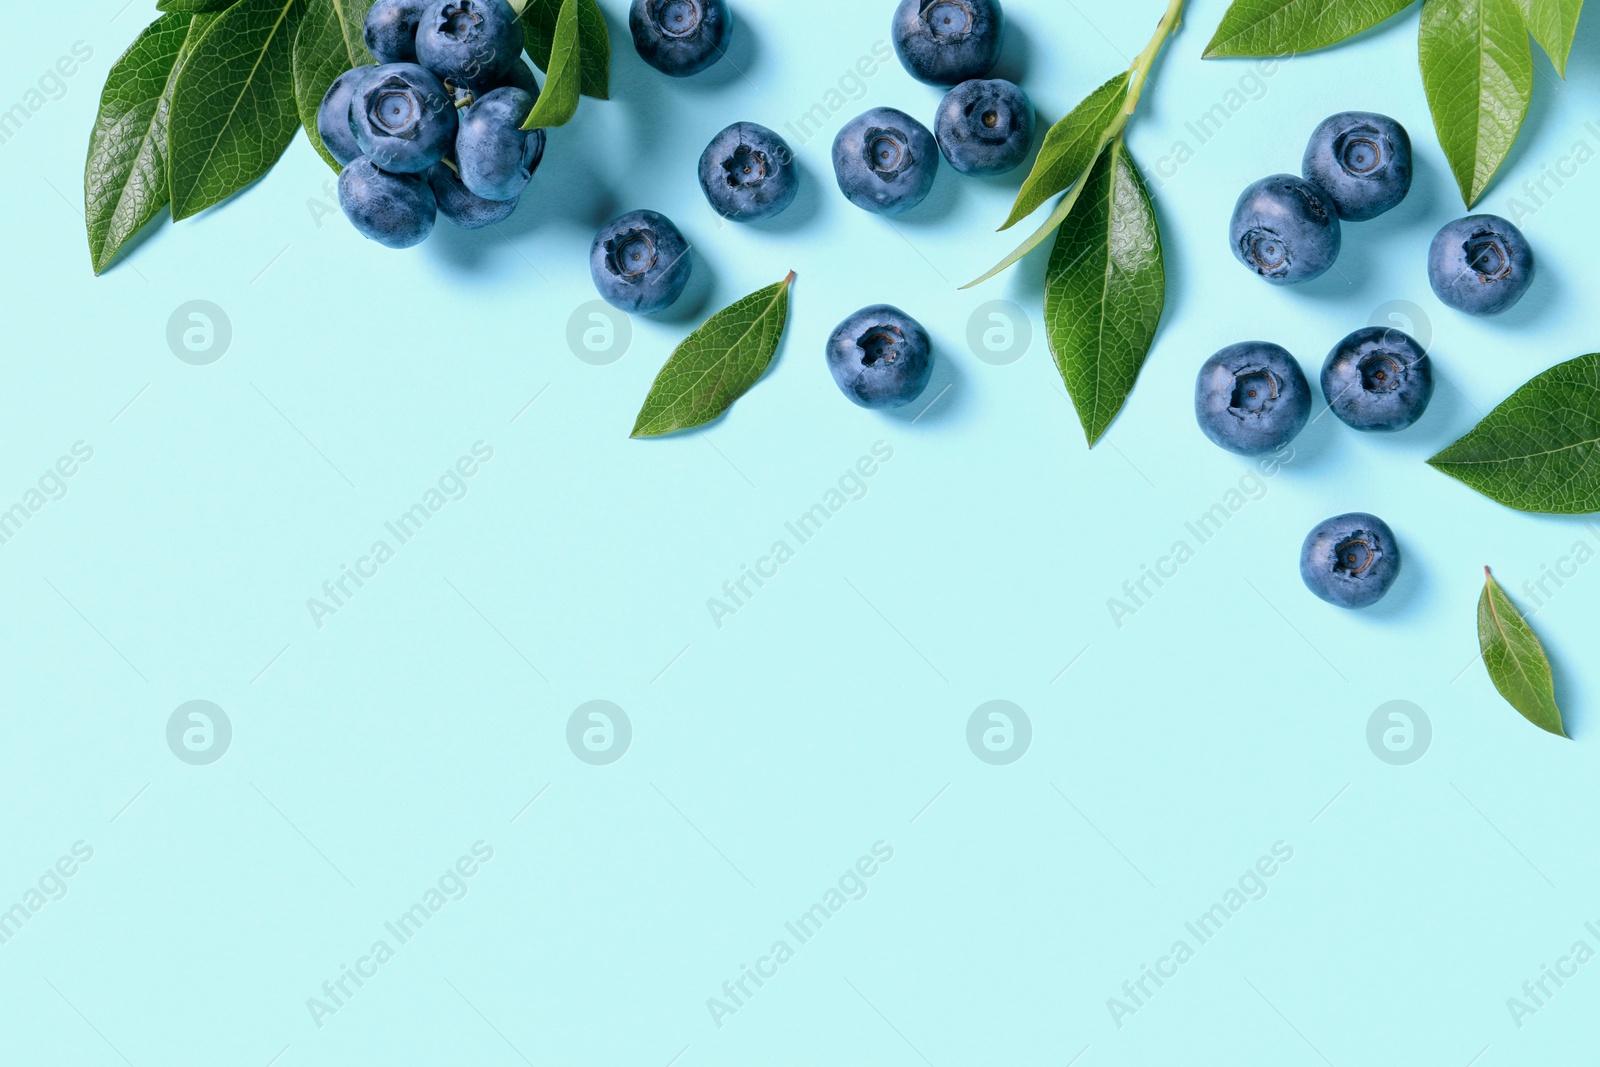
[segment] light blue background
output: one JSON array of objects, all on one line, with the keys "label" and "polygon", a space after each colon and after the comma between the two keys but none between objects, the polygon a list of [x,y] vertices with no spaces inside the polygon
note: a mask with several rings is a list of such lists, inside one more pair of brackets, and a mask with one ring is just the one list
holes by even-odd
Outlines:
[{"label": "light blue background", "polygon": [[[830,183],[828,142],[857,110],[891,104],[930,119],[939,95],[890,63],[800,151],[806,188],[788,221],[761,230],[718,223],[693,180],[701,146],[729,121],[794,122],[888,36],[889,2],[738,3],[734,70],[676,83],[650,72],[628,46],[623,0],[604,0],[616,48],[614,95],[552,135],[546,164],[504,236],[441,230],[421,251],[387,253],[326,212],[330,173],[300,138],[268,178],[205,217],[156,230],[102,279],[91,277],[80,214],[83,151],[106,70],[153,12],[148,0],[69,3],[0,39],[0,106],[9,106],[79,40],[94,57],[0,149],[7,215],[0,506],[10,506],[80,440],[94,455],[0,552],[0,673],[5,692],[0,908],[11,905],[80,840],[94,855],[0,952],[0,1062],[22,1064],[1107,1064],[1534,1064],[1591,1058],[1600,964],[1585,967],[1519,1029],[1505,1003],[1600,921],[1596,620],[1600,566],[1585,566],[1536,614],[1575,741],[1547,737],[1506,707],[1475,660],[1475,605],[1488,563],[1515,597],[1592,535],[1579,521],[1509,513],[1423,464],[1534,372],[1595,347],[1594,260],[1600,166],[1586,165],[1523,223],[1541,262],[1535,289],[1510,315],[1475,322],[1439,306],[1423,274],[1428,239],[1463,208],[1436,144],[1416,69],[1414,10],[1352,45],[1269,68],[1198,58],[1225,4],[1196,0],[1129,135],[1159,205],[1170,280],[1166,318],[1135,395],[1101,447],[1088,452],[1041,335],[1042,254],[985,288],[956,291],[1015,242],[994,232],[1020,180],[963,181],[946,167],[928,204],[894,225],[848,207]],[[1202,439],[1189,408],[1196,366],[1221,345],[1253,337],[1287,345],[1313,376],[1329,346],[1393,300],[1416,305],[1442,381],[1425,420],[1395,438],[1362,437],[1323,417],[1295,443],[1296,457],[1120,629],[1106,605],[1252,469]],[[1295,168],[1315,121],[1338,109],[1381,109],[1407,124],[1418,150],[1415,191],[1390,217],[1349,227],[1338,272],[1292,291],[1266,287],[1232,262],[1222,236],[1233,197],[1253,178]],[[626,436],[656,369],[700,316],[797,270],[788,338],[769,376],[708,431],[650,443]],[[601,220],[646,205],[676,218],[697,248],[694,307],[670,321],[638,321],[622,359],[596,367],[568,348],[568,319],[593,297],[585,252]],[[1006,61],[1051,122],[1143,48],[1162,4],[1012,0]],[[826,376],[821,342],[845,313],[874,300],[902,305],[930,327],[941,361],[926,415],[885,418],[847,404]],[[1296,574],[1299,541],[1320,518],[1358,508],[1386,517],[1406,551],[1402,580],[1378,610],[1345,614],[1314,600]],[[1543,57],[1523,139],[1481,207],[1506,214],[1519,187],[1600,133],[1600,22],[1587,19],[1564,86]],[[305,604],[481,440],[494,458],[321,629]],[[320,1028],[306,1006],[479,840],[494,858]],[[880,840],[894,857],[720,1029],[706,1006]],[[880,442],[894,457],[720,629],[705,605]],[[591,699],[614,700],[632,721],[632,747],[611,766],[582,763],[566,743],[568,716]],[[990,699],[1015,701],[1032,721],[1031,748],[1008,767],[982,763],[966,745],[968,717]],[[191,767],[167,748],[168,717],[197,698],[223,707],[235,734],[221,762]],[[1368,748],[1368,717],[1390,699],[1418,704],[1434,734],[1421,761],[1393,767]],[[196,298],[223,308],[234,336],[220,362],[190,366],[168,348],[168,318]],[[992,299],[1027,308],[1033,345],[1010,366],[975,358],[968,323]],[[1279,841],[1294,853],[1207,945],[1185,931]],[[1182,937],[1196,954],[1119,1029],[1106,1003]],[[1185,126],[1243,87],[1206,144]],[[1194,158],[1162,166],[1181,139]]]}]

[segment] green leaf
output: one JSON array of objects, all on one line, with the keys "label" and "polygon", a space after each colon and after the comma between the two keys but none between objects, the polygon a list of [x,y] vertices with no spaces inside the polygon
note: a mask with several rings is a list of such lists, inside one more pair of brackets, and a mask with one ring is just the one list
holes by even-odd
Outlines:
[{"label": "green leaf", "polygon": [[1539,639],[1486,567],[1486,584],[1478,605],[1478,629],[1483,658],[1491,680],[1505,699],[1531,723],[1557,736],[1566,737],[1560,711],[1555,698],[1551,666]]},{"label": "green leaf", "polygon": [[1080,180],[1061,200],[1053,212],[1037,230],[1011,253],[983,275],[960,288],[970,289],[1000,274],[1021,260],[1051,236],[1069,216],[1083,191],[1085,183]]},{"label": "green leaf", "polygon": [[93,271],[100,274],[127,242],[168,204],[167,131],[172,89],[190,33],[191,15],[165,14],[149,25],[112,67],[107,76],[88,150],[84,182],[86,223]]},{"label": "green leaf", "polygon": [[1517,0],[1525,22],[1532,35],[1548,55],[1561,77],[1565,78],[1566,67],[1575,36],[1584,0]]},{"label": "green leaf", "polygon": [[1048,199],[1069,188],[1089,171],[1105,146],[1126,120],[1118,121],[1126,105],[1130,74],[1124,72],[1112,78],[1094,91],[1048,131],[1033,168],[1020,190],[1011,213],[1000,229],[1007,229],[1036,210]]},{"label": "green leaf", "polygon": [[697,426],[717,418],[762,377],[775,355],[786,324],[790,291],[795,275],[792,271],[783,281],[753,293],[711,317],[676,349],[659,373],[639,413],[631,438],[658,436]]},{"label": "green leaf", "polygon": [[[577,11],[579,37],[582,59],[582,94],[599,99],[609,99],[610,55],[610,38],[604,15],[595,0],[579,0]],[[548,72],[555,47],[556,32],[562,5],[561,0],[528,0],[521,12],[524,32],[524,47],[540,70]]]},{"label": "green leaf", "polygon": [[374,60],[364,42],[363,28],[366,14],[373,0],[306,0],[306,8],[295,36],[292,55],[293,85],[300,120],[313,147],[337,173],[341,168],[322,142],[317,126],[317,113],[324,95],[339,76],[356,67],[372,64]]},{"label": "green leaf", "polygon": [[1532,53],[1527,29],[1514,0],[1424,0],[1419,33],[1419,53],[1424,86],[1438,136],[1466,204],[1470,207],[1480,198],[1513,145],[1528,110],[1533,84]]},{"label": "green leaf", "polygon": [[192,49],[178,75],[174,89],[170,122],[169,183],[174,220],[188,217],[227,198],[267,172],[285,150],[299,125],[292,75],[292,41],[303,0],[241,0],[217,16]]},{"label": "green leaf", "polygon": [[1240,56],[1283,56],[1316,50],[1337,43],[1373,27],[1410,6],[1415,0],[1234,0],[1204,53],[1205,58]]},{"label": "green leaf", "polygon": [[159,0],[156,7],[163,12],[190,13],[203,13],[219,11],[233,5],[238,0]]},{"label": "green leaf", "polygon": [[1600,511],[1600,354],[1589,354],[1553,367],[1527,382],[1466,435],[1428,461],[1431,465],[1501,504],[1522,511],[1562,514],[1582,514]]},{"label": "green leaf", "polygon": [[551,59],[546,70],[546,80],[539,98],[522,126],[524,130],[559,127],[570,121],[575,114],[580,100],[583,49],[579,31],[578,0],[563,0],[555,28]]},{"label": "green leaf", "polygon": [[1125,404],[1153,342],[1164,309],[1165,271],[1158,222],[1148,192],[1122,138],[1115,140],[1083,183],[1082,194],[1058,233],[1045,278],[1045,325],[1049,344],[1091,447],[1099,440]]}]

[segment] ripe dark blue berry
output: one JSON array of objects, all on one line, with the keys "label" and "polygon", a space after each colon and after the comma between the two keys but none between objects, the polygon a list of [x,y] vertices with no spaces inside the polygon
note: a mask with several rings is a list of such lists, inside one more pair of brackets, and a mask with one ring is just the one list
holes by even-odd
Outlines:
[{"label": "ripe dark blue berry", "polygon": [[412,63],[417,61],[416,36],[428,0],[375,0],[365,17],[363,38],[368,50],[379,64]]},{"label": "ripe dark blue berry", "polygon": [[1326,194],[1341,218],[1350,221],[1370,220],[1397,206],[1406,197],[1412,182],[1411,142],[1405,128],[1393,119],[1377,113],[1344,112],[1325,119],[1313,132],[1303,157],[1302,175]]},{"label": "ripe dark blue berry", "polygon": [[1434,392],[1431,363],[1424,349],[1415,339],[1397,329],[1370,327],[1356,331],[1339,342],[1328,355],[1321,373],[1321,389],[1335,416],[1357,430],[1393,432],[1409,427],[1423,415]]},{"label": "ripe dark blue berry", "polygon": [[1003,40],[1003,14],[999,0],[901,0],[893,16],[892,32],[895,48],[905,69],[918,79],[932,84],[955,85],[967,80],[985,77],[996,65],[1000,57]]},{"label": "ripe dark blue berry", "polygon": [[361,153],[382,169],[395,173],[424,173],[445,156],[457,136],[458,120],[455,106],[440,80],[420,65],[403,63],[379,66],[358,82],[351,103],[350,124]]},{"label": "ripe dark blue berry", "polygon": [[1302,548],[1300,565],[1302,578],[1308,588],[1321,599],[1340,607],[1361,608],[1377,602],[1389,591],[1400,572],[1401,555],[1392,531],[1381,519],[1366,513],[1351,513],[1329,519],[1317,525],[1306,538]]},{"label": "ripe dark blue berry", "polygon": [[546,143],[545,130],[524,131],[520,127],[534,106],[535,97],[517,88],[495,89],[478,99],[463,113],[455,146],[460,178],[464,185],[478,197],[502,202],[520,196],[542,158]]},{"label": "ripe dark blue berry", "polygon": [[1289,284],[1312,280],[1331,268],[1341,248],[1341,224],[1325,193],[1312,184],[1292,175],[1278,174],[1253,183],[1241,195],[1234,210],[1229,237],[1235,257],[1248,268],[1274,284]]},{"label": "ripe dark blue berry", "polygon": [[1007,80],[968,80],[955,87],[945,96],[938,113],[935,130],[938,143],[945,157],[958,172],[971,175],[993,175],[1009,172],[1021,164],[1028,154],[1034,131],[1034,117],[1031,102],[1020,88]]},{"label": "ripe dark blue berry", "polygon": [[629,14],[630,31],[637,51],[644,60],[662,73],[676,77],[688,77],[707,69],[724,55],[731,32],[731,17],[726,0],[633,0]]},{"label": "ripe dark blue berry", "polygon": [[870,110],[842,127],[833,144],[833,159],[837,183],[844,194],[857,208],[892,216],[909,211],[926,198],[933,185],[938,169],[939,152],[933,135],[918,121],[898,109],[882,107]]},{"label": "ripe dark blue berry", "polygon": [[652,211],[634,211],[610,222],[597,234],[591,249],[591,273],[598,292],[607,302],[624,311],[651,314],[665,310],[681,296],[688,282],[692,267],[689,246],[676,226],[667,217]]},{"label": "ripe dark blue berry", "polygon": [[338,183],[339,200],[344,213],[359,232],[371,239],[390,248],[406,248],[421,243],[431,232],[436,220],[437,202],[428,182],[420,175],[391,173],[378,167],[364,155],[353,160],[343,168]]},{"label": "ripe dark blue berry", "polygon": [[1480,214],[1453,221],[1439,231],[1431,246],[1429,258],[1429,283],[1443,303],[1465,313],[1482,316],[1497,314],[1509,309],[1522,298],[1534,278],[1534,253],[1521,231],[1509,221],[1493,214]]},{"label": "ripe dark blue berry", "polygon": [[741,122],[728,127],[716,135],[704,151],[699,161],[699,179],[708,202],[719,215],[737,221],[754,221],[772,217],[780,213],[792,203],[798,193],[799,173],[790,146],[774,131],[755,123]]},{"label": "ripe dark blue berry", "polygon": [[377,67],[371,64],[355,68],[339,76],[330,87],[319,106],[317,119],[318,135],[329,152],[342,167],[362,153],[351,125],[351,104],[361,81]]},{"label": "ripe dark blue berry", "polygon": [[455,87],[476,90],[497,84],[520,59],[523,46],[521,21],[505,0],[431,0],[423,6],[423,16],[417,31],[416,48],[418,62]]},{"label": "ripe dark blue berry", "polygon": [[475,230],[507,220],[518,206],[519,198],[515,197],[505,200],[489,200],[478,196],[469,191],[448,164],[441,162],[429,170],[427,180],[437,202],[438,213],[460,229]]},{"label": "ripe dark blue berry", "polygon": [[1275,451],[1293,440],[1308,423],[1311,407],[1311,388],[1297,361],[1285,348],[1265,342],[1244,342],[1222,349],[1203,364],[1196,381],[1195,406],[1199,427],[1213,443],[1240,455],[1259,455]]},{"label": "ripe dark blue berry", "polygon": [[901,407],[914,401],[926,388],[932,372],[931,341],[920,323],[893,306],[881,304],[864,308],[842,322],[832,333],[826,351],[831,373],[843,393],[861,407],[880,409]]}]

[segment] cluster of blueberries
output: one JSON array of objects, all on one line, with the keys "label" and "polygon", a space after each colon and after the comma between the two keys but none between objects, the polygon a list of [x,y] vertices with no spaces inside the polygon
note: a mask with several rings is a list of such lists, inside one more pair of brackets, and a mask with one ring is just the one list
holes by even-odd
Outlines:
[{"label": "cluster of blueberries", "polygon": [[[1368,221],[1392,209],[1406,197],[1412,182],[1411,143],[1404,126],[1388,116],[1364,112],[1344,112],[1325,119],[1314,131],[1303,156],[1301,177],[1280,173],[1253,183],[1240,195],[1231,220],[1230,241],[1235,256],[1252,271],[1276,285],[1311,281],[1332,267],[1342,247],[1341,221]],[[1528,242],[1514,223],[1493,214],[1478,214],[1450,222],[1433,238],[1428,261],[1429,282],[1438,299],[1452,308],[1472,315],[1492,315],[1506,311],[1519,301],[1533,280],[1534,261]]]},{"label": "cluster of blueberries", "polygon": [[[1000,60],[1004,17],[998,0],[901,0],[893,16],[892,37],[901,62],[914,77],[931,84],[952,86],[937,111],[936,134],[906,112],[876,107],[845,125],[834,142],[832,155],[838,187],[851,203],[867,211],[893,216],[909,211],[926,198],[934,183],[941,154],[961,174],[992,175],[1012,171],[1026,160],[1034,134],[1033,108],[1022,90],[1010,82],[985,77]],[[840,324],[829,339],[826,356],[836,383],[851,400],[870,409],[908,405],[922,393],[933,373],[930,336],[914,318],[887,304],[863,308]],[[629,313],[653,314],[671,307],[684,292],[691,274],[690,246],[673,222],[658,212],[643,210],[622,215],[599,230],[591,248],[591,271],[597,291],[610,304]],[[698,170],[703,193],[718,215],[738,223],[771,219],[794,203],[800,172],[790,146],[773,130],[752,122],[738,122],[717,133],[701,155]],[[724,54],[732,23],[726,0],[633,0],[629,24],[637,51],[648,63],[667,75],[688,77],[707,69]]]},{"label": "cluster of blueberries", "polygon": [[[1411,146],[1406,130],[1391,117],[1363,112],[1344,112],[1318,125],[1304,154],[1301,178],[1282,173],[1251,184],[1237,201],[1229,238],[1238,260],[1269,281],[1283,285],[1313,279],[1332,267],[1341,246],[1340,222],[1370,220],[1397,206],[1409,192],[1412,177]],[[1279,345],[1249,341],[1227,347],[1204,362],[1196,382],[1195,405],[1200,429],[1217,445],[1244,456],[1266,455],[1284,448],[1309,424],[1312,390],[1296,358]],[[1402,431],[1420,419],[1434,394],[1430,357],[1415,339],[1396,329],[1369,327],[1352,333],[1335,345],[1323,364],[1320,384],[1331,411],[1350,428],[1372,432]],[[1441,300],[1455,309],[1478,315],[1499,313],[1521,298],[1532,278],[1533,259],[1524,237],[1508,220],[1479,214],[1450,223],[1434,238],[1429,261],[1430,283]],[[1348,608],[1365,607],[1383,598],[1398,577],[1401,556],[1392,531],[1382,520],[1364,512],[1328,518],[1309,533],[1301,549],[1301,575],[1309,590],[1328,602]]]},{"label": "cluster of blueberries", "polygon": [[338,185],[340,206],[359,233],[393,249],[413,246],[428,238],[440,214],[462,228],[477,229],[506,219],[513,211],[545,152],[545,131],[521,129],[540,92],[533,71],[522,58],[522,30],[517,16],[505,0],[375,0],[364,22],[364,40],[377,63],[354,68],[337,78],[321,102],[316,126],[326,149],[343,167]]}]

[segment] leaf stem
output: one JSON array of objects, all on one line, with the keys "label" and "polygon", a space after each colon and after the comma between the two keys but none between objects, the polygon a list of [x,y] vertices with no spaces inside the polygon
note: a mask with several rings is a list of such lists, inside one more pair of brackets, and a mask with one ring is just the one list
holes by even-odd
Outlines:
[{"label": "leaf stem", "polygon": [[1183,13],[1187,0],[1169,0],[1168,8],[1159,22],[1154,35],[1146,47],[1133,61],[1129,69],[1131,77],[1124,116],[1131,117],[1139,103],[1144,86],[1156,60],[1165,44],[1181,25]]}]

